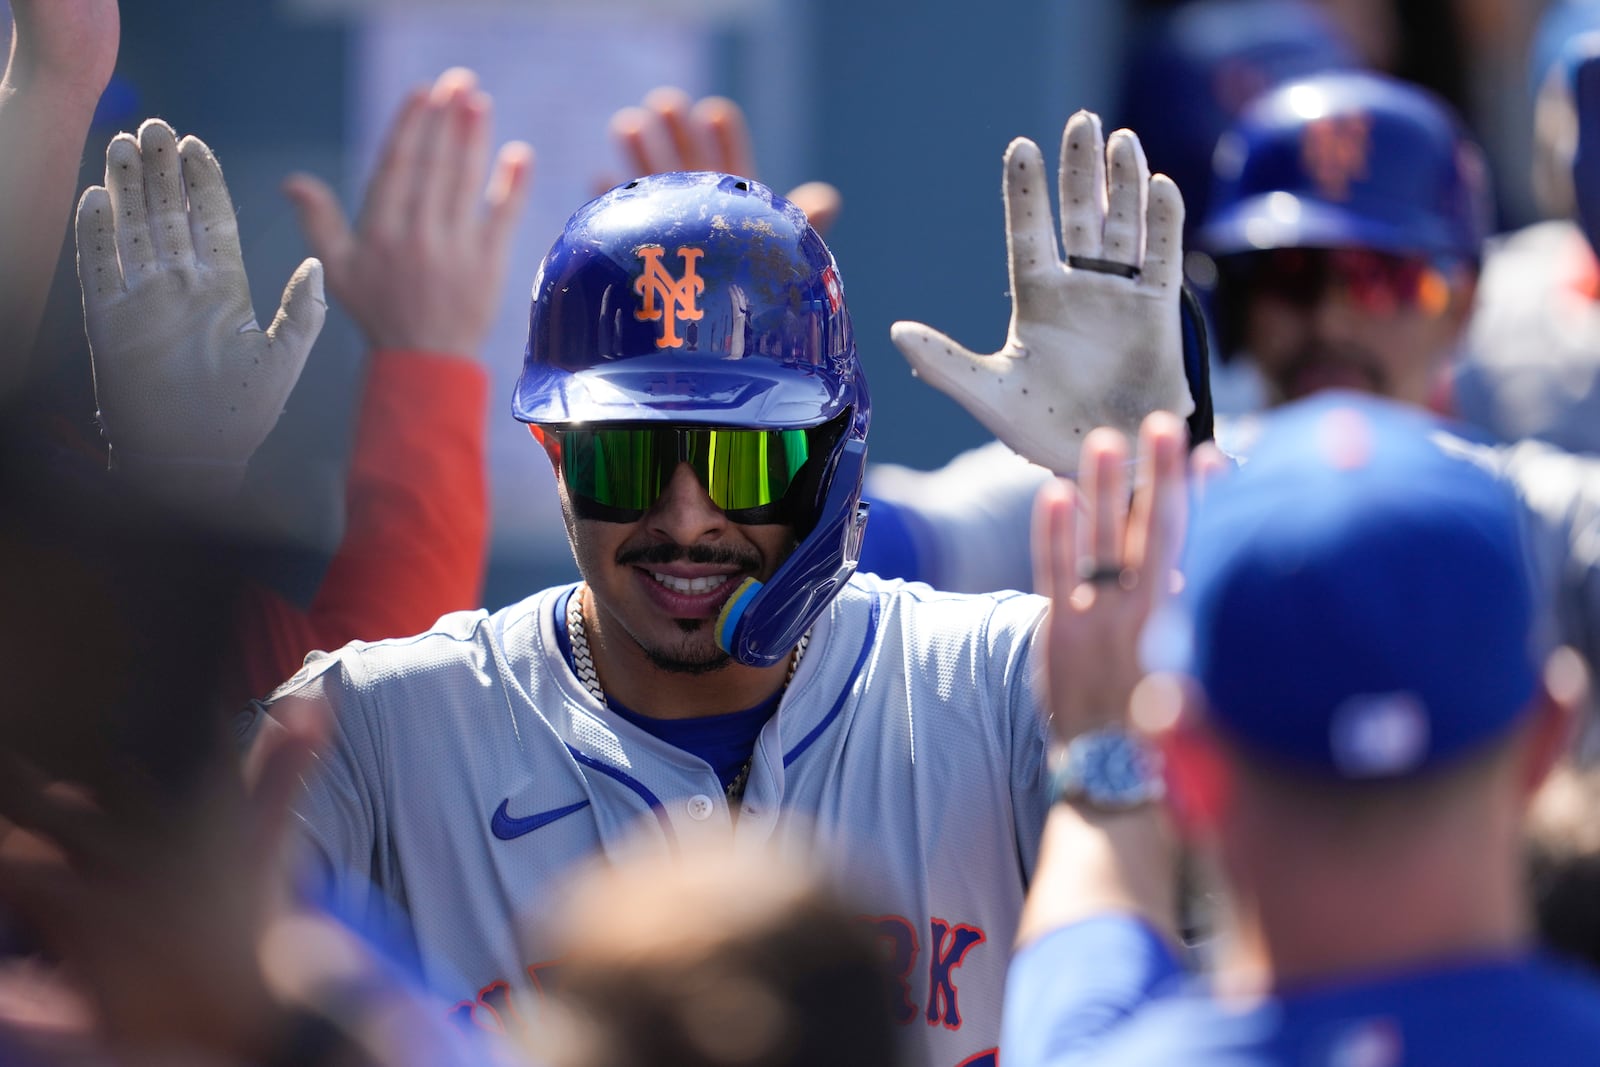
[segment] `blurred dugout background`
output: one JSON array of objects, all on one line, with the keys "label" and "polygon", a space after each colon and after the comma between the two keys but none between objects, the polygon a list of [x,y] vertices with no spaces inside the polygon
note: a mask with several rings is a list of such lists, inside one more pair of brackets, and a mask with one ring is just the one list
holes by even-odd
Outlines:
[{"label": "blurred dugout background", "polygon": [[[1013,136],[1033,137],[1053,161],[1065,117],[1081,106],[1117,120],[1125,55],[1140,41],[1146,21],[1174,4],[1124,0],[538,0],[141,0],[123,3],[119,74],[90,143],[80,185],[100,181],[104,141],[151,114],[208,140],[223,163],[236,205],[258,313],[269,314],[291,269],[306,253],[292,212],[277,186],[291,170],[311,170],[341,189],[354,209],[384,128],[405,89],[455,64],[474,68],[496,101],[496,139],[526,138],[539,153],[532,194],[512,260],[501,312],[484,354],[495,390],[489,432],[496,537],[485,601],[494,607],[573,574],[546,462],[509,414],[509,394],[525,340],[528,289],[539,260],[569,213],[592,195],[597,175],[627,176],[605,130],[610,114],[661,83],[731,96],[748,110],[762,179],[780,191],[815,177],[841,189],[846,210],[828,240],[839,259],[874,397],[873,459],[932,468],[988,436],[956,404],[917,382],[888,340],[888,325],[901,317],[929,322],[977,350],[999,347],[1009,315],[999,183],[1000,156]],[[1494,155],[1504,224],[1529,221],[1525,183],[1528,106],[1522,63],[1543,0],[1326,0],[1371,63],[1428,81],[1467,111]],[[361,376],[362,339],[336,308],[254,476],[287,509],[338,493]],[[66,256],[44,336],[57,346],[83,345],[78,297]],[[54,359],[64,408],[93,414],[87,358]]]}]

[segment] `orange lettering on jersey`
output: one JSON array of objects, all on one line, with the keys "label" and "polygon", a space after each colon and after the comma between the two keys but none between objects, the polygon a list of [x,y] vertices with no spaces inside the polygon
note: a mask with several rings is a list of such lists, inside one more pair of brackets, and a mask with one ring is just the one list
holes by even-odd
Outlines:
[{"label": "orange lettering on jersey", "polygon": [[674,278],[661,261],[666,249],[658,245],[640,247],[637,254],[645,261],[645,271],[634,283],[634,291],[642,297],[641,306],[635,313],[637,321],[662,321],[663,334],[656,342],[656,348],[680,348],[685,341],[677,332],[678,320],[696,321],[702,318],[703,312],[696,304],[697,296],[705,290],[705,282],[695,271],[696,261],[704,254],[703,249],[681,246],[675,252],[684,265],[682,278]]},{"label": "orange lettering on jersey", "polygon": [[1352,182],[1368,177],[1368,159],[1370,152],[1370,121],[1365,115],[1335,115],[1311,121],[1305,126],[1302,142],[1302,162],[1322,196],[1329,200],[1340,201],[1348,199]]}]

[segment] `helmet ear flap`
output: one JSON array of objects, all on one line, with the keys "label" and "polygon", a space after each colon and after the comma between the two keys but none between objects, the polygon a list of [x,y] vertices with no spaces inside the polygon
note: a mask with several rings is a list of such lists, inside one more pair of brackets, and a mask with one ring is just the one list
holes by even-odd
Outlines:
[{"label": "helmet ear flap", "polygon": [[868,504],[859,499],[866,460],[866,441],[857,435],[846,435],[834,455],[817,524],[765,584],[750,578],[726,601],[713,630],[719,645],[739,662],[754,666],[770,666],[785,658],[855,571],[867,520]]},{"label": "helmet ear flap", "polygon": [[826,490],[836,470],[839,457],[838,445],[854,415],[854,409],[849,409],[812,432],[809,455],[783,498],[783,521],[792,527],[797,540],[802,540],[814,530],[822,514]]}]

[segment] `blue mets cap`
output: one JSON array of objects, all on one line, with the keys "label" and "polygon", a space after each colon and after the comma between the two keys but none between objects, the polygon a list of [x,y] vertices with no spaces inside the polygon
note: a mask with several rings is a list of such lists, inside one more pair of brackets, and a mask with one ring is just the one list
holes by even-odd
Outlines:
[{"label": "blue mets cap", "polygon": [[1379,398],[1328,392],[1270,415],[1247,463],[1209,488],[1196,510],[1185,551],[1184,605],[1192,628],[1187,669],[1203,689],[1212,721],[1244,749],[1278,763],[1346,779],[1395,778],[1437,768],[1502,736],[1533,700],[1539,675],[1535,595],[1522,533],[1520,503],[1502,480],[1481,465],[1430,415]]},{"label": "blue mets cap", "polygon": [[1319,74],[1284,83],[1254,99],[1217,143],[1208,211],[1197,233],[1197,245],[1216,257],[1277,248],[1368,248],[1392,253],[1478,261],[1491,224],[1489,175],[1481,152],[1449,105],[1425,90],[1377,73],[1346,71]]}]

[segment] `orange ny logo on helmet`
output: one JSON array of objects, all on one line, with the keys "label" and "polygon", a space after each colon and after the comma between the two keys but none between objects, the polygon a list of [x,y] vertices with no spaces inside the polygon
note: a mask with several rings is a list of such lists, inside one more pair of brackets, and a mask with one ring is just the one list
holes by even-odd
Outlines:
[{"label": "orange ny logo on helmet", "polygon": [[1335,201],[1349,199],[1351,182],[1368,177],[1368,159],[1370,151],[1370,119],[1358,114],[1329,116],[1309,122],[1304,129],[1302,148],[1303,165],[1324,198]]},{"label": "orange ny logo on helmet", "polygon": [[663,321],[663,334],[656,342],[656,348],[679,348],[685,340],[677,334],[678,320],[698,321],[704,313],[696,305],[697,296],[704,291],[705,283],[695,272],[696,261],[704,254],[703,249],[684,246],[677,249],[676,254],[683,263],[683,277],[676,280],[662,263],[665,250],[660,244],[640,247],[637,253],[645,262],[645,272],[634,282],[634,291],[643,297],[641,307],[633,313],[638,321]]}]

